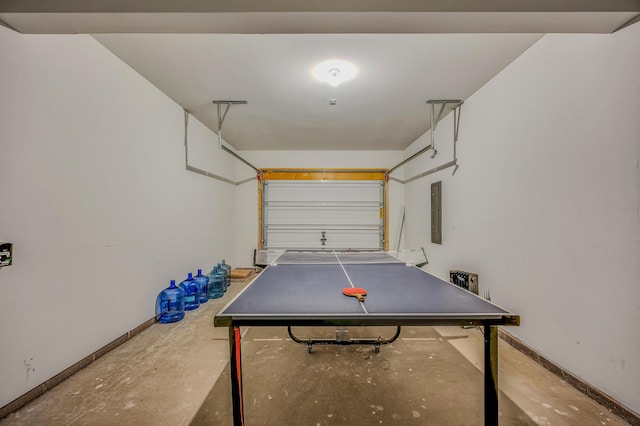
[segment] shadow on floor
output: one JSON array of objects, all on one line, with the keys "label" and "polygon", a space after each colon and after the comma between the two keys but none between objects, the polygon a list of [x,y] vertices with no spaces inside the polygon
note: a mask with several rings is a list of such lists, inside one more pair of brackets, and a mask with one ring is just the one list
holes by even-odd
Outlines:
[{"label": "shadow on floor", "polygon": [[[405,327],[399,341],[382,347],[379,353],[375,353],[371,346],[316,346],[310,354],[305,347],[288,340],[285,328],[250,328],[244,337],[242,347],[246,425],[310,425],[314,426],[337,425],[364,426],[379,424],[388,425],[483,425],[483,378],[481,373],[431,327]],[[191,426],[232,425],[229,370],[227,366],[192,421]],[[500,424],[511,425],[536,425],[533,421],[507,397],[500,393]]]}]

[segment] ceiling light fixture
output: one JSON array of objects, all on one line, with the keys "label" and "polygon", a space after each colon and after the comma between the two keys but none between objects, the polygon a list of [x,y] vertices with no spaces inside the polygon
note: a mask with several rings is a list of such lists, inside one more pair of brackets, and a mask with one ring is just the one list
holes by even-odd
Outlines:
[{"label": "ceiling light fixture", "polygon": [[348,61],[336,59],[331,59],[318,64],[314,68],[312,72],[313,76],[318,80],[329,84],[335,87],[342,83],[351,79],[357,75],[357,67]]}]

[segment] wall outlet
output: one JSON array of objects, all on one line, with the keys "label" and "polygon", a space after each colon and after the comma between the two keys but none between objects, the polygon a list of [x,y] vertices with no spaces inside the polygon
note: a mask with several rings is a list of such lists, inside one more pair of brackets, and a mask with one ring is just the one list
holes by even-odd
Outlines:
[{"label": "wall outlet", "polygon": [[12,248],[13,244],[12,243],[8,243],[0,242],[0,267],[8,266],[12,264]]}]

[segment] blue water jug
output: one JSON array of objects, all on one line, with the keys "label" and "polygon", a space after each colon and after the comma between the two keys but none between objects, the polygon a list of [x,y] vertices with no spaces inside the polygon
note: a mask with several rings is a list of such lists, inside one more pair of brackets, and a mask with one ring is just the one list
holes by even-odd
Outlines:
[{"label": "blue water jug", "polygon": [[210,273],[209,294],[209,298],[213,299],[222,297],[224,294],[224,276],[216,266]]},{"label": "blue water jug", "polygon": [[198,283],[199,289],[199,300],[200,304],[208,302],[208,285],[209,281],[208,277],[202,274],[202,270],[198,268],[198,275],[193,279]]},{"label": "blue water jug", "polygon": [[231,284],[231,276],[230,276],[232,268],[231,265],[226,264],[225,259],[222,259],[221,264],[222,268],[226,271],[226,285],[228,288]]},{"label": "blue water jug", "polygon": [[226,270],[222,268],[222,264],[220,263],[218,263],[216,267],[217,267],[219,271],[223,274],[223,282],[224,292],[226,292],[228,288],[227,281],[227,277]]},{"label": "blue water jug", "polygon": [[199,308],[200,290],[198,283],[193,279],[192,273],[188,273],[188,278],[180,283],[179,287],[183,289],[184,293],[185,311],[192,310]]},{"label": "blue water jug", "polygon": [[170,286],[159,293],[156,300],[156,319],[161,323],[171,323],[179,321],[184,318],[185,312],[184,291],[175,285],[175,280],[170,280]]}]

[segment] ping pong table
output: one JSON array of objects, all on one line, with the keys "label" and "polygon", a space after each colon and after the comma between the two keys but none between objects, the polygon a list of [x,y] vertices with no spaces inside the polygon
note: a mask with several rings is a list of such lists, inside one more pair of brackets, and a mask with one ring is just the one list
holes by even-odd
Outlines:
[{"label": "ping pong table", "polygon": [[[382,251],[287,251],[277,256],[259,275],[214,317],[214,325],[229,327],[230,368],[234,426],[244,425],[240,326],[287,326],[294,341],[310,345],[331,343],[340,344],[350,343],[343,341],[307,341],[295,338],[290,331],[292,326],[331,326],[336,327],[359,326],[397,326],[397,335],[389,339],[373,339],[350,342],[357,344],[372,344],[377,352],[380,344],[389,343],[399,336],[401,326],[478,326],[484,329],[484,425],[498,425],[498,326],[517,326],[521,320],[518,316],[470,292],[443,280]],[[363,302],[351,297],[344,297],[342,289],[360,286],[368,291]]]}]

